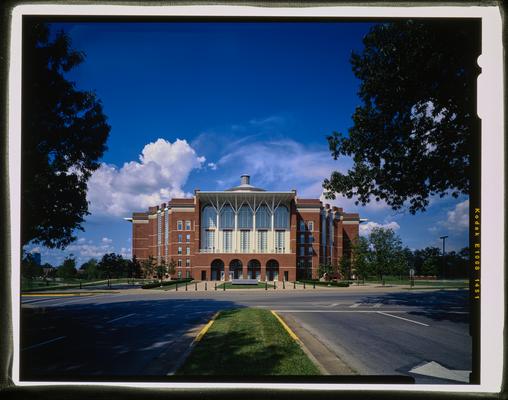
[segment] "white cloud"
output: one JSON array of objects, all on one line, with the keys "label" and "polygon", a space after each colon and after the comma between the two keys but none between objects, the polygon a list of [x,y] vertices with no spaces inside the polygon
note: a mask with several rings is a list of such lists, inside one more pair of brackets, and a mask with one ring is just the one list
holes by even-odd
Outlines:
[{"label": "white cloud", "polygon": [[212,162],[210,162],[206,165],[212,170],[217,170],[217,164]]},{"label": "white cloud", "polygon": [[93,174],[88,183],[88,198],[92,215],[111,216],[125,216],[130,214],[134,211],[141,211],[149,207],[169,200],[173,197],[183,197],[190,196],[190,193],[185,193],[182,188],[185,184],[191,171],[200,168],[205,161],[205,157],[199,157],[191,146],[184,140],[177,139],[174,144],[163,139],[159,139],[153,143],[146,144],[139,158],[140,162],[134,161],[126,162],[121,168],[103,163],[99,169]]},{"label": "white cloud", "polygon": [[371,221],[370,221],[366,223],[361,223],[359,226],[359,234],[362,236],[369,236],[372,231],[375,228],[392,229],[390,230],[396,231],[400,229],[400,225],[396,222],[394,221],[383,224],[381,224]]},{"label": "white cloud", "polygon": [[110,244],[114,241],[112,239],[105,237],[103,237],[101,241],[102,241],[102,243],[106,244]]},{"label": "white cloud", "polygon": [[469,200],[465,200],[465,201],[458,203],[453,210],[447,212],[447,220],[438,222],[438,225],[447,229],[451,231],[466,231],[469,227]]}]

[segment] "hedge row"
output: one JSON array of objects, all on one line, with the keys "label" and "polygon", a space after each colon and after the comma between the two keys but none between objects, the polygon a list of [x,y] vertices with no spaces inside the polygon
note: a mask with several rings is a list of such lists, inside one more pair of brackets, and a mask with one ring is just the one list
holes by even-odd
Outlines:
[{"label": "hedge row", "polygon": [[325,281],[325,282],[317,280],[301,280],[299,281],[302,285],[304,283],[308,285],[311,285],[315,284],[318,286],[327,286],[344,287],[348,287],[350,286],[350,282],[346,281],[338,281],[340,282],[332,281]]},{"label": "hedge row", "polygon": [[167,281],[149,283],[141,286],[142,289],[150,289],[162,286],[170,286],[182,283],[191,282],[193,278],[186,278],[184,279]]}]

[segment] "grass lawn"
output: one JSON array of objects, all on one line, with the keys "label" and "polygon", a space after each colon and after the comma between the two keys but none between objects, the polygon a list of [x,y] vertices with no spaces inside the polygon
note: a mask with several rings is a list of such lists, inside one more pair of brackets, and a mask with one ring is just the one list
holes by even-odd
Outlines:
[{"label": "grass lawn", "polygon": [[181,375],[237,375],[248,376],[271,375],[317,375],[321,373],[299,346],[284,329],[280,323],[269,310],[246,308],[222,311],[203,338],[195,347],[190,355],[176,374]]},{"label": "grass lawn", "polygon": [[[230,282],[227,282],[223,283],[219,284],[221,285],[217,285],[217,289],[223,289],[224,285],[226,286],[226,290],[231,289],[250,289],[265,288],[265,283],[263,282],[258,282],[257,285],[250,285],[238,284],[234,285]],[[273,284],[266,284],[269,289],[274,287]],[[282,283],[279,283],[281,284],[277,286],[282,288]],[[212,287],[214,287],[213,284]]]}]

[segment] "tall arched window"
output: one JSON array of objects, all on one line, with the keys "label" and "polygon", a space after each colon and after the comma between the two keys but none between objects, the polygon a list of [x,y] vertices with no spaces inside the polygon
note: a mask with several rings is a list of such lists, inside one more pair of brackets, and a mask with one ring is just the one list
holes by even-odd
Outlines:
[{"label": "tall arched window", "polygon": [[202,212],[202,220],[201,224],[204,229],[216,228],[217,216],[217,214],[214,208],[210,206],[205,206]]},{"label": "tall arched window", "polygon": [[253,215],[251,209],[247,206],[245,205],[240,208],[238,215],[238,228],[241,229],[252,229],[253,225]]},{"label": "tall arched window", "polygon": [[287,207],[282,205],[278,207],[275,211],[275,229],[289,229],[289,211]]},{"label": "tall arched window", "polygon": [[233,229],[234,227],[234,212],[231,206],[224,206],[222,210],[221,209],[220,220],[220,228],[223,229]]},{"label": "tall arched window", "polygon": [[256,213],[256,229],[271,229],[271,216],[268,207],[265,205],[261,205],[258,209]]}]

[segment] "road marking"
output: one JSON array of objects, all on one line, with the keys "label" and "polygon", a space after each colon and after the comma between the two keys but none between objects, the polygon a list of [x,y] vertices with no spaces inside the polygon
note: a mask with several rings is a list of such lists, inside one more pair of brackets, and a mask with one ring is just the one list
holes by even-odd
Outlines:
[{"label": "road marking", "polygon": [[382,305],[382,303],[377,303],[373,305],[373,308],[380,308]]},{"label": "road marking", "polygon": [[334,307],[339,305],[342,303],[333,303],[329,305],[326,306],[329,307]]},{"label": "road marking", "polygon": [[[403,320],[428,327],[429,325],[427,324],[401,317],[392,315],[385,312],[377,311],[378,314],[380,314]],[[393,312],[392,310],[391,312]]]},{"label": "road marking", "polygon": [[132,314],[128,314],[111,320],[106,322],[107,323],[109,323],[117,321],[122,319],[127,318],[131,316],[135,315],[135,313],[130,313]]},{"label": "road marking", "polygon": [[282,319],[274,310],[271,310],[271,312],[280,323],[290,336],[294,340],[298,343],[301,343],[300,339],[298,337],[291,329]]},{"label": "road marking", "polygon": [[[49,304],[45,303],[45,305],[52,306],[58,306],[70,304],[84,301],[91,300],[95,300],[99,298],[102,298],[110,296],[108,295],[104,295],[100,296],[86,296],[86,297],[75,300],[65,301],[58,303],[51,303]],[[53,300],[48,300],[51,301],[57,301],[60,299],[55,299]]]},{"label": "road marking", "polygon": [[349,306],[351,308],[355,308],[361,305],[361,303],[355,303]]},{"label": "road marking", "polygon": [[429,362],[421,364],[413,368],[408,372],[412,373],[440,378],[462,382],[469,383],[469,375],[471,371],[465,370],[455,370],[449,369],[445,367],[434,361]]},{"label": "road marking", "polygon": [[31,349],[42,346],[46,344],[48,344],[65,338],[67,336],[62,336],[60,337],[54,338],[41,343],[30,346],[22,349],[22,351],[28,350]]},{"label": "road marking", "polygon": [[209,329],[213,323],[220,313],[221,312],[216,312],[212,318],[203,328],[198,334],[194,340],[191,345],[192,346],[200,341]]},{"label": "road marking", "polygon": [[[298,310],[286,309],[277,309],[279,310],[274,310],[275,312],[296,313],[379,313],[379,311],[369,310],[310,310],[296,309]],[[387,310],[388,312],[395,313],[407,313],[407,311],[399,310]]]}]

